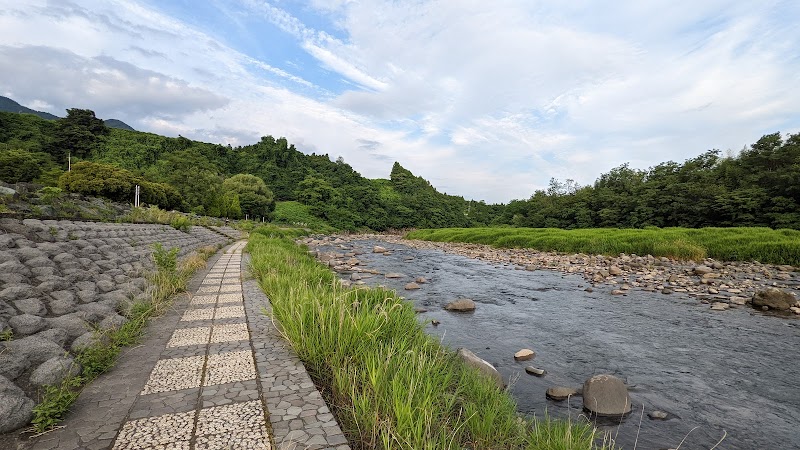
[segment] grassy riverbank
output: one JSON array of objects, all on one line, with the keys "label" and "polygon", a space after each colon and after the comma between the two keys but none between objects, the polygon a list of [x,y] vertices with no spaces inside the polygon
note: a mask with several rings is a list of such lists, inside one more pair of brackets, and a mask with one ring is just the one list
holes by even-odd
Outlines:
[{"label": "grassy riverbank", "polygon": [[342,288],[331,271],[314,260],[304,249],[288,240],[253,232],[248,245],[252,270],[272,302],[274,315],[282,325],[284,332],[332,407],[344,431],[356,449],[589,449],[596,448],[594,431],[588,424],[563,421],[526,421],[517,416],[514,400],[489,380],[466,368],[454,355],[425,333],[410,304],[399,299],[391,290]]},{"label": "grassy riverbank", "polygon": [[706,257],[729,261],[758,261],[763,263],[800,265],[800,231],[787,229],[751,228],[704,228],[700,229],[678,228],[616,229],[585,229],[567,230],[547,228],[458,228],[417,230],[408,234],[406,238],[443,242],[459,242],[485,244],[503,248],[528,248],[544,251],[613,255],[621,253],[643,255],[664,256],[684,260],[700,261]]}]

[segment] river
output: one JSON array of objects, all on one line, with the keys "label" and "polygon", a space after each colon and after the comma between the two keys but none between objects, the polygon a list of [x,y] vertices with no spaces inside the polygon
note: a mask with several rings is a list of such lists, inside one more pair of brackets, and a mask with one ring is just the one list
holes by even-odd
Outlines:
[{"label": "river", "polygon": [[[466,347],[496,366],[506,379],[522,413],[541,416],[546,412],[555,417],[577,417],[582,411],[581,397],[573,398],[569,404],[545,399],[545,390],[552,386],[578,387],[593,374],[610,373],[626,381],[633,404],[633,413],[618,423],[597,423],[601,430],[609,432],[623,448],[656,449],[675,448],[685,439],[680,449],[711,448],[725,435],[718,449],[800,449],[800,319],[773,316],[745,307],[718,312],[692,298],[631,291],[625,296],[610,296],[606,289],[585,292],[589,285],[582,277],[545,270],[525,271],[434,250],[423,250],[371,240],[352,241],[349,248],[361,251],[361,265],[384,273],[399,272],[408,276],[392,280],[379,275],[363,280],[369,285],[385,285],[427,311],[419,315],[423,321],[439,320],[440,326],[427,325],[427,331],[451,348]],[[443,310],[446,303],[458,297],[472,298],[478,306],[473,313],[454,313]],[[533,361],[515,362],[512,355],[521,348],[531,348],[537,353]],[[405,291],[402,286],[420,275],[429,280],[417,291]],[[530,376],[523,369],[528,364],[548,371],[544,377]],[[669,420],[650,420],[646,414],[657,409],[669,413]],[[391,256],[371,253],[374,244],[393,250]],[[345,251],[338,247],[322,247],[321,251]]]}]

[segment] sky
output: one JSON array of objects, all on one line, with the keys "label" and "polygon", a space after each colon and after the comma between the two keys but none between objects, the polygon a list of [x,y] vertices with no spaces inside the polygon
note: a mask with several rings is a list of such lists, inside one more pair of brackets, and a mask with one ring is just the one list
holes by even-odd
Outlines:
[{"label": "sky", "polygon": [[601,174],[625,163],[642,170],[668,160],[680,162],[714,148],[732,155],[767,133],[800,133],[800,2],[793,0],[622,0],[610,1],[470,0],[413,1],[395,0],[138,0],[0,0],[0,94],[31,108],[63,116],[67,108],[92,108],[101,119],[117,118],[142,131],[237,146],[255,143],[263,136],[285,137],[301,151],[340,157],[367,178],[387,178],[395,161],[433,184],[441,192],[494,203],[527,198],[538,189],[546,189],[551,178],[591,185]]}]

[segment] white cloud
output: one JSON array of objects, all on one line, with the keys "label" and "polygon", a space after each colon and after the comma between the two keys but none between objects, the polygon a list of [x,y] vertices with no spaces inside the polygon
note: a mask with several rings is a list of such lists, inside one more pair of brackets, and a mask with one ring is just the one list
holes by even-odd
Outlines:
[{"label": "white cloud", "polygon": [[[141,116],[140,129],[245,145],[263,134],[284,135],[303,150],[339,155],[365,176],[387,178],[393,159],[452,194],[495,201],[527,197],[554,176],[589,184],[602,172],[626,162],[639,168],[694,156],[710,148],[738,149],[768,132],[798,132],[800,93],[796,88],[800,62],[790,57],[800,45],[800,32],[790,18],[800,16],[800,4],[793,2],[749,2],[741,0],[618,2],[611,8],[598,2],[464,1],[313,1],[301,15],[316,14],[336,30],[315,29],[288,12],[293,4],[255,0],[222,0],[229,17],[248,17],[234,26],[256,26],[260,17],[296,40],[296,51],[305,53],[323,70],[354,83],[350,89],[334,94],[317,85],[318,79],[300,71],[301,64],[264,60],[235,49],[180,19],[133,1],[83,0],[75,3],[29,0],[5,6],[0,13],[0,45],[57,48],[61,55],[72,54],[77,68],[33,60],[40,79],[67,74],[53,87],[75,93],[70,98],[45,89],[38,96],[28,87],[28,100],[53,105],[81,96],[83,106],[132,105],[126,113]],[[26,83],[8,75],[0,77],[1,92],[21,92]],[[93,81],[76,81],[82,73]],[[230,99],[225,106],[213,99]],[[0,58],[8,68],[10,56]]]}]

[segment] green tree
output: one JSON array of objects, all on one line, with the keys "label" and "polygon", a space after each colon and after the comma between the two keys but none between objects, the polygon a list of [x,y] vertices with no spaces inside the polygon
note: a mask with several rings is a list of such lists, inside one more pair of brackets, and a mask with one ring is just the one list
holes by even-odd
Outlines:
[{"label": "green tree", "polygon": [[223,190],[227,193],[231,193],[236,194],[241,208],[241,213],[254,217],[269,217],[275,208],[275,204],[274,195],[261,178],[250,174],[238,174],[226,179],[223,183]]},{"label": "green tree", "polygon": [[104,124],[102,120],[97,118],[92,110],[72,108],[67,110],[67,116],[57,121],[54,144],[59,160],[64,160],[69,152],[77,158],[86,158],[92,156],[93,152],[100,149],[102,141],[101,137],[108,134],[109,130]]}]

